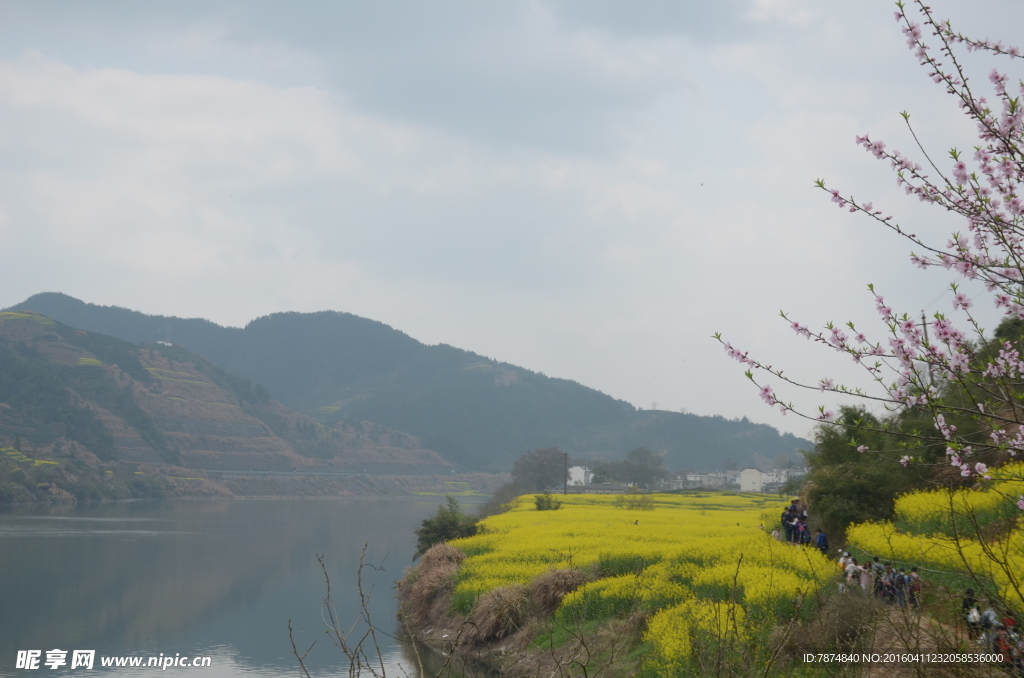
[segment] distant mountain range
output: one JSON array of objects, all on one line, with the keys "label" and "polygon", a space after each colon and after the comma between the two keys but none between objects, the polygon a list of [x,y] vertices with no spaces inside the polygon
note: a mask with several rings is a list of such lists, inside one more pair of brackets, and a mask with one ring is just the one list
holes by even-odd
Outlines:
[{"label": "distant mountain range", "polygon": [[213,364],[205,369],[219,368],[222,380],[239,379],[260,385],[279,403],[322,424],[326,430],[355,430],[366,421],[393,432],[403,432],[422,449],[433,451],[460,470],[505,471],[523,451],[556,446],[576,457],[595,460],[620,458],[633,447],[646,446],[663,455],[668,469],[712,470],[730,461],[739,465],[767,467],[782,453],[794,459],[813,443],[762,424],[662,411],[639,411],[630,404],[569,380],[553,378],[446,345],[428,346],[380,322],[340,312],[278,313],[253,320],[244,328],[223,327],[207,320],[148,315],[119,307],[93,305],[59,293],[37,294],[7,311],[34,311],[80,331],[105,334],[128,342],[121,350],[145,356],[143,370],[168,369],[161,360],[170,360],[176,349],[185,362],[197,366],[197,353]]}]

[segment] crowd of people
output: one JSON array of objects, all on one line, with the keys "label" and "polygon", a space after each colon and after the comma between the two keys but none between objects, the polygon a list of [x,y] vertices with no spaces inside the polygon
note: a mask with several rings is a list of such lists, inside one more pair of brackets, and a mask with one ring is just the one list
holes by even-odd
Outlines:
[{"label": "crowd of people", "polygon": [[917,567],[912,567],[908,574],[904,568],[894,568],[890,562],[882,563],[877,555],[872,561],[859,562],[846,551],[837,561],[843,576],[845,589],[854,589],[858,587],[865,592],[869,592],[889,604],[894,604],[904,607],[908,605],[915,609],[919,606],[922,580]]},{"label": "crowd of people", "polygon": [[777,527],[772,531],[772,537],[777,540],[792,544],[806,546],[812,545],[827,555],[829,548],[828,538],[820,528],[813,537],[808,526],[808,514],[806,506],[800,499],[794,499],[783,512],[781,518],[781,529]]},{"label": "crowd of people", "polygon": [[974,590],[968,587],[962,602],[962,610],[967,626],[969,637],[988,652],[1001,654],[1007,664],[1012,663],[1020,673],[1024,675],[1024,634],[1018,628],[1018,624],[1012,617],[1006,616],[1001,617],[990,599],[976,599]]},{"label": "crowd of people", "polygon": [[[904,567],[895,567],[889,562],[882,563],[878,557],[860,562],[845,550],[837,561],[842,579],[840,588],[845,591],[858,590],[878,598],[887,604],[915,610],[920,606],[923,581],[917,567],[911,567],[908,573]],[[1013,618],[1006,616],[1001,618],[992,600],[975,598],[974,589],[968,588],[962,602],[962,610],[970,639],[978,645],[980,652],[1000,655],[1003,662],[1024,676],[1024,632]],[[819,528],[813,538],[809,529],[807,507],[800,499],[794,499],[782,513],[780,526],[773,528],[772,537],[778,541],[806,547],[812,546],[828,556],[829,545],[827,536]]]}]

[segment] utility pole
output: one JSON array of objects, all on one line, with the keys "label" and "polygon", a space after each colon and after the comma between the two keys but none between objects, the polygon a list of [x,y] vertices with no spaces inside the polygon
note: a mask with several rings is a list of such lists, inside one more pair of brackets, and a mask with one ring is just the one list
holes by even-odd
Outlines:
[{"label": "utility pole", "polygon": [[565,470],[563,486],[563,496],[567,495],[567,488],[569,476],[568,471],[568,465],[569,457],[567,453],[564,453]]}]

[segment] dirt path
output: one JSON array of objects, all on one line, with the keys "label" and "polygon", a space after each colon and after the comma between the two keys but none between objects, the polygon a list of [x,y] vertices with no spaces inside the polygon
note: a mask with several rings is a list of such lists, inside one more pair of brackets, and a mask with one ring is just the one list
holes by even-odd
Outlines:
[{"label": "dirt path", "polygon": [[[904,608],[895,605],[887,608],[887,613],[879,620],[875,632],[871,652],[883,655],[890,654],[941,654],[971,652],[981,652],[982,648],[966,637],[963,630],[940,622],[924,610],[918,611],[908,606]],[[866,678],[900,678],[917,677],[982,678],[1006,676],[1006,672],[998,665],[974,663],[964,664],[931,664],[920,662],[887,662],[872,664],[866,673]]]}]

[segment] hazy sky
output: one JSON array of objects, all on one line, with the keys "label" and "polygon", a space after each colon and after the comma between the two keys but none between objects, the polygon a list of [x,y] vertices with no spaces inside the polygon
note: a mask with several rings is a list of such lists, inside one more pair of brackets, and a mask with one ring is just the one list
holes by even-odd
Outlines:
[{"label": "hazy sky", "polygon": [[[838,210],[812,183],[817,176],[886,210],[919,234],[944,238],[960,224],[903,196],[886,166],[855,146],[854,135],[868,132],[907,152],[915,150],[897,112],[908,110],[933,158],[972,145],[972,128],[908,52],[888,2],[800,0],[304,3],[179,0],[173,3],[0,1],[0,308],[42,291],[60,291],[87,301],[238,325],[273,311],[337,309],[383,321],[427,343],[443,342],[591,386],[644,407],[748,417],[805,435],[811,424],[768,409],[710,335],[720,330],[736,345],[810,380],[856,376],[848,360],[796,337],[776,314],[783,308],[811,327],[852,318],[877,331],[866,283],[873,282],[897,311],[952,310],[943,272],[921,272],[908,263],[909,246],[858,216]],[[935,1],[934,11],[974,35],[1014,40],[1001,29],[1024,25],[1024,5],[1016,1]],[[992,66],[1010,63],[972,57],[979,86]],[[820,397],[781,390],[784,399],[815,407]]]}]

